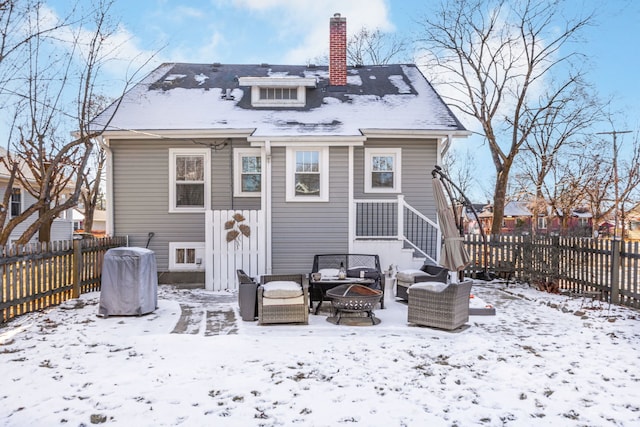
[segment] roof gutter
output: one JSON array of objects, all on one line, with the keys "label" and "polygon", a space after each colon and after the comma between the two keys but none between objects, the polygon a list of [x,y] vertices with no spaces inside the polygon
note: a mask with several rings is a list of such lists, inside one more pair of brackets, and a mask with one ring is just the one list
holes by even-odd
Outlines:
[{"label": "roof gutter", "polygon": [[405,129],[361,129],[361,132],[368,138],[392,138],[396,139],[421,138],[465,138],[473,134],[472,132],[465,130],[427,130]]},{"label": "roof gutter", "polygon": [[255,130],[255,128],[248,128],[246,129],[190,129],[186,130],[174,129],[150,129],[128,130],[106,130],[101,134],[111,139],[173,139],[180,140],[198,138],[218,138],[222,137],[229,138],[244,138],[250,136]]}]

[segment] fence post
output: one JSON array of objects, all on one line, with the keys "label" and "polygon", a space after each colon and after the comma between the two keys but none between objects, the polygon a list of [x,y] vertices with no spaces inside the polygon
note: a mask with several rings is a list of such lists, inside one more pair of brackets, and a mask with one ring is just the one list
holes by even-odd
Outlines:
[{"label": "fence post", "polygon": [[615,304],[619,304],[620,300],[619,289],[620,274],[622,241],[614,238],[612,242],[612,251],[611,274],[611,294],[610,299],[611,303]]},{"label": "fence post", "polygon": [[82,263],[82,240],[73,240],[73,254],[72,291],[72,298],[79,298],[80,296],[81,279]]}]

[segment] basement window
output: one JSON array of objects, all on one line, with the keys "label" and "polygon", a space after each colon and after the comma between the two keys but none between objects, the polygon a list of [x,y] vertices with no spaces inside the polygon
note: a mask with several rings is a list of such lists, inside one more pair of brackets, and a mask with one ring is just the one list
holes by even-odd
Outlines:
[{"label": "basement window", "polygon": [[204,253],[204,242],[169,242],[169,271],[187,271],[202,270],[204,267],[203,263]]}]

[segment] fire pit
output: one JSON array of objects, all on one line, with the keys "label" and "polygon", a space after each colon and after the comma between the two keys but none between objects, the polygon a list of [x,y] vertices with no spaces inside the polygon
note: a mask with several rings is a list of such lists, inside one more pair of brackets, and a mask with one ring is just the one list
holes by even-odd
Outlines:
[{"label": "fire pit", "polygon": [[[372,310],[382,297],[382,292],[362,285],[354,284],[343,284],[328,290],[325,295],[331,299],[333,308],[336,314],[326,319],[331,323],[340,324],[341,320],[345,319],[354,320],[368,318],[374,326],[381,321],[375,317]],[[343,317],[343,313],[355,313],[355,314]]]}]

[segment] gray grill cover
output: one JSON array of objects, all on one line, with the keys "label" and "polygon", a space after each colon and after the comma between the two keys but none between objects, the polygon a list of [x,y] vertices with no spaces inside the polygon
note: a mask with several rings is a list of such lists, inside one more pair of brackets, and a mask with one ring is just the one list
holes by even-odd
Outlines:
[{"label": "gray grill cover", "polygon": [[110,248],[105,254],[102,272],[100,301],[98,314],[102,316],[119,315],[140,315],[153,312],[157,307],[157,266],[154,252],[148,249],[133,247]]}]

